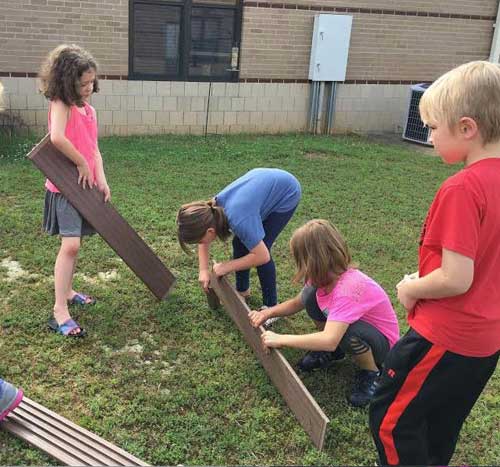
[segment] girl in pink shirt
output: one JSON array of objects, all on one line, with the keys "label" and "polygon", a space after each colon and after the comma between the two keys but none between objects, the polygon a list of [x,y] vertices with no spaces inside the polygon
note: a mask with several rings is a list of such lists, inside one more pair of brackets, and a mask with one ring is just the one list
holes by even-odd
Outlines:
[{"label": "girl in pink shirt", "polygon": [[[97,64],[93,57],[86,51],[75,45],[61,45],[49,53],[40,73],[41,91],[49,101],[48,123],[51,143],[76,165],[78,170],[78,182],[84,189],[96,186],[104,194],[104,203],[110,199],[110,190],[105,177],[102,160],[97,141],[97,123],[95,109],[87,103],[92,94],[98,91]],[[56,259],[54,271],[55,293],[54,317],[49,320],[49,327],[54,331],[68,337],[83,337],[86,331],[70,316],[68,304],[91,305],[95,304],[95,299],[73,289],[72,283],[82,236],[94,234],[94,230],[59,191],[50,180],[46,180],[46,190],[44,217],[44,228],[50,235],[61,235],[61,246]]]},{"label": "girl in pink shirt", "polygon": [[290,241],[290,246],[297,268],[294,280],[307,283],[298,297],[259,312],[252,311],[249,316],[253,326],[258,327],[270,318],[291,315],[305,308],[316,325],[317,332],[304,335],[277,334],[268,330],[262,334],[263,345],[267,347],[279,347],[286,346],[309,350],[297,366],[303,371],[329,367],[333,362],[343,359],[347,352],[359,367],[355,385],[348,399],[353,406],[364,406],[368,404],[375,391],[380,370],[386,355],[399,337],[398,321],[388,296],[378,283],[352,266],[349,249],[338,230],[326,220],[314,219],[295,231]]}]

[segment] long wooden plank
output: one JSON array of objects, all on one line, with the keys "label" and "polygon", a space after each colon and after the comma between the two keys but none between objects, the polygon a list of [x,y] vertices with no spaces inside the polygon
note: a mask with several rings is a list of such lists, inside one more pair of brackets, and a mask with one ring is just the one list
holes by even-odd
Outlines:
[{"label": "long wooden plank", "polygon": [[55,459],[65,465],[114,466],[147,466],[150,465],[101,438],[31,400],[25,397],[19,407],[0,423],[0,427],[26,441],[32,445],[42,450]]},{"label": "long wooden plank", "polygon": [[78,177],[78,172],[75,165],[57,149],[50,141],[49,134],[41,140],[41,142],[27,155],[44,175],[56,185],[60,191],[145,284],[158,299],[164,299],[175,283],[175,277],[148,246],[110,203],[104,203],[102,193],[95,188],[85,190],[77,183]]},{"label": "long wooden plank", "polygon": [[215,292],[223,304],[225,309],[242,333],[245,339],[259,359],[271,380],[281,394],[292,411],[317,448],[321,451],[323,447],[326,430],[329,420],[297,375],[294,370],[279,350],[273,348],[268,354],[261,344],[261,335],[264,330],[262,326],[257,329],[252,327],[248,318],[249,309],[245,302],[225,277],[218,278],[212,273],[210,286]]}]

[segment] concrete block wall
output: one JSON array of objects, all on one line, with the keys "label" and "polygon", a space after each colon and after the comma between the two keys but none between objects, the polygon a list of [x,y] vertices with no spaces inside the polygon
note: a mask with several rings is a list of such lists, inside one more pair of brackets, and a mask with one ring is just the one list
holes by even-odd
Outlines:
[{"label": "concrete block wall", "polygon": [[[169,133],[202,134],[206,131],[213,134],[238,133],[267,133],[300,132],[306,130],[310,88],[308,83],[213,83],[210,89],[209,83],[150,81],[100,80],[101,90],[92,96],[91,102],[98,114],[99,132],[101,136],[117,135]],[[334,132],[399,132],[404,123],[409,89],[407,85],[338,85]],[[27,127],[40,134],[47,132],[47,101],[37,90],[37,80],[33,78],[3,78],[6,111],[20,118]]]}]

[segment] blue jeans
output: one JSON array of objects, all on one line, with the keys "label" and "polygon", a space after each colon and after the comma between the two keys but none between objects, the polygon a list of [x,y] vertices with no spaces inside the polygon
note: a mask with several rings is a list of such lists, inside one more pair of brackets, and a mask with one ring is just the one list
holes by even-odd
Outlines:
[{"label": "blue jeans", "polygon": [[[276,275],[276,271],[274,262],[271,255],[271,260],[267,263],[257,267],[257,271],[262,291],[263,304],[270,307],[277,304]],[[273,243],[292,217],[295,209],[282,213],[271,213],[263,223],[265,235],[263,240],[270,253]],[[250,270],[236,271],[236,288],[238,292],[243,292],[249,289],[250,283]],[[244,256],[248,254],[248,250],[237,236],[233,236],[233,258],[236,259]]]}]

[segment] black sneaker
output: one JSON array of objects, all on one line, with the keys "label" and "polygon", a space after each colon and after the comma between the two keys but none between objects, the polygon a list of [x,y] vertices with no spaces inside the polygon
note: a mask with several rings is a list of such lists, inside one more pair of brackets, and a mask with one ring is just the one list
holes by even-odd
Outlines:
[{"label": "black sneaker", "polygon": [[376,389],[378,385],[378,378],[380,374],[380,371],[363,370],[359,370],[356,375],[355,385],[352,392],[349,396],[348,399],[351,405],[355,407],[363,407],[369,404],[374,395]]},{"label": "black sneaker", "polygon": [[315,369],[324,368],[330,367],[333,363],[341,361],[345,358],[345,353],[338,347],[334,352],[324,351],[311,351],[307,352],[303,358],[298,362],[297,366],[300,371],[307,372],[311,371]]}]

